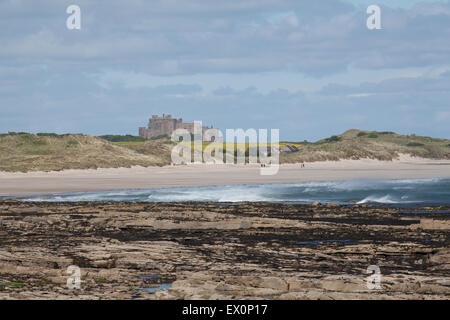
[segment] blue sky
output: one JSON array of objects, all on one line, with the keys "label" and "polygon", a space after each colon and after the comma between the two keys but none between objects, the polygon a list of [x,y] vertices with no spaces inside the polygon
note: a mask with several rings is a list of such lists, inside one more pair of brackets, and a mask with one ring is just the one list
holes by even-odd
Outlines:
[{"label": "blue sky", "polygon": [[[199,120],[224,130],[228,128],[279,128],[282,140],[314,140],[340,133],[351,128],[386,131],[450,138],[450,2],[444,1],[384,0],[380,1],[332,0],[309,1],[283,0],[210,1],[206,0],[108,1],[66,0],[1,0],[0,8],[0,132],[15,131],[102,134],[137,134],[137,128],[144,125],[152,114],[168,113],[188,121]],[[366,29],[366,7],[377,3],[381,8],[382,30]],[[68,30],[65,23],[68,16],[65,9],[72,4],[80,5],[82,15],[81,30]]]}]

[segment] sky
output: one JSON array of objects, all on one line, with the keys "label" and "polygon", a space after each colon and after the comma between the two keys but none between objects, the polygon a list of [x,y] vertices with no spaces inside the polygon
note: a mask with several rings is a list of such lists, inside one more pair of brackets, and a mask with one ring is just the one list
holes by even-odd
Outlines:
[{"label": "sky", "polygon": [[[280,129],[280,139],[293,141],[316,140],[343,132],[353,128],[450,138],[450,1],[380,0],[226,0],[107,0],[0,0],[0,132],[14,131],[101,134],[137,134],[138,127],[145,126],[152,114],[170,114],[187,122],[199,120],[222,130],[229,128]],[[368,30],[366,7],[375,3],[381,7],[381,30]],[[67,7],[74,4],[81,8],[81,30],[71,30],[66,27]]]}]

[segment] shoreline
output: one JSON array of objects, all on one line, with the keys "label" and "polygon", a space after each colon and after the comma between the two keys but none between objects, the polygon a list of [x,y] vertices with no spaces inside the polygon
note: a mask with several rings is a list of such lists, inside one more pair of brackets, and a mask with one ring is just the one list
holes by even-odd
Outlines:
[{"label": "shoreline", "polygon": [[18,173],[0,172],[0,196],[82,192],[93,191],[128,190],[197,186],[211,186],[261,184],[275,184],[320,181],[340,181],[358,179],[409,179],[432,178],[450,178],[450,160],[434,160],[409,157],[403,155],[398,160],[390,161],[384,161],[365,159],[332,161],[305,163],[305,168],[301,168],[299,164],[281,164],[278,174],[271,176],[260,176],[260,165],[208,165],[204,164],[196,165],[153,167],[112,168],[73,170],[74,169],[54,172],[38,172]]}]

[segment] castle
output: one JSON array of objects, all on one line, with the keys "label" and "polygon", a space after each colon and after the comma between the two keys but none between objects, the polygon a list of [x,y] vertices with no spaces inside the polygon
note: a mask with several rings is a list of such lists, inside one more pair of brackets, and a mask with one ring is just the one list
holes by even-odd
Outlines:
[{"label": "castle", "polygon": [[[194,123],[183,123],[182,118],[176,119],[169,115],[163,114],[162,118],[157,115],[152,115],[152,118],[150,118],[148,123],[148,127],[139,127],[139,136],[140,136],[146,139],[150,139],[156,137],[166,135],[170,137],[175,129],[186,129],[189,133],[194,134]],[[202,126],[202,134],[204,135],[206,130],[211,129],[206,126]]]}]

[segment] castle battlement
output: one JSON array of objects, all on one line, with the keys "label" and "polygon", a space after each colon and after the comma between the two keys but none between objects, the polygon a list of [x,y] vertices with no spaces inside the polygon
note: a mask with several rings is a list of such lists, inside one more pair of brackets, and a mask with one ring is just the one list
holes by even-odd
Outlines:
[{"label": "castle battlement", "polygon": [[[194,123],[184,123],[181,117],[177,119],[167,114],[163,114],[162,117],[154,115],[149,119],[148,126],[139,128],[139,136],[140,136],[146,139],[150,139],[156,137],[166,135],[170,137],[175,129],[185,129],[189,132],[193,134],[194,132]],[[203,136],[206,130],[211,129],[208,127],[203,125],[202,130]]]}]

